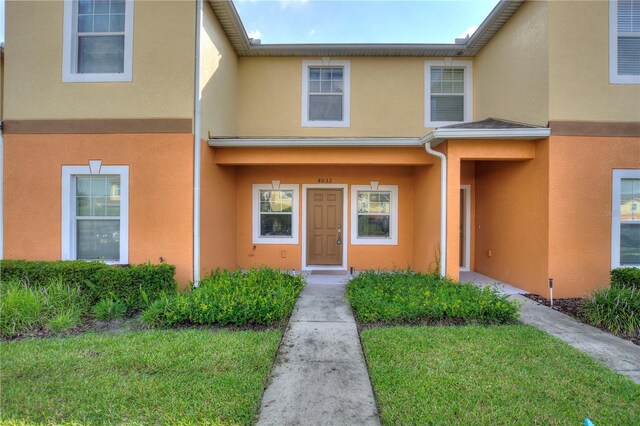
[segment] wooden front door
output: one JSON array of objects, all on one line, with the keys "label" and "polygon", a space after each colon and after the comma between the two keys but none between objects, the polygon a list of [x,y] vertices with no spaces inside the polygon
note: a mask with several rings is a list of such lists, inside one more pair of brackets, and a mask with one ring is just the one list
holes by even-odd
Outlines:
[{"label": "wooden front door", "polygon": [[342,265],[342,259],[344,239],[343,228],[343,189],[308,189],[307,198],[307,265]]}]

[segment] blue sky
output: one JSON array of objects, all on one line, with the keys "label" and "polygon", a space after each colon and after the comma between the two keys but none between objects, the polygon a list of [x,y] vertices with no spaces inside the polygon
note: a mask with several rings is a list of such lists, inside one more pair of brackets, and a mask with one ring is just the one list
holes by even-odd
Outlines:
[{"label": "blue sky", "polygon": [[[455,38],[475,29],[496,5],[499,0],[315,0],[234,0],[246,29],[250,36],[261,39],[265,43],[453,43]],[[4,0],[0,0],[0,41],[4,41]]]},{"label": "blue sky", "polygon": [[259,38],[265,43],[453,43],[455,38],[475,29],[497,4],[497,0],[302,0],[233,0],[250,37]]}]

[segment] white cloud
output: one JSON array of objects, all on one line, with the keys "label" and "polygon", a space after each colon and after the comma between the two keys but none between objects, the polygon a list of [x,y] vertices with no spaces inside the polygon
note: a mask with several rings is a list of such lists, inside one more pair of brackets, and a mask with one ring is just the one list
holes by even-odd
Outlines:
[{"label": "white cloud", "polygon": [[280,3],[281,8],[286,8],[291,5],[297,5],[304,4],[308,3],[309,0],[279,0],[279,5]]},{"label": "white cloud", "polygon": [[456,37],[457,38],[465,38],[467,35],[472,36],[478,28],[478,25],[473,25],[466,29],[466,30]]},{"label": "white cloud", "polygon": [[262,35],[260,31],[258,30],[253,30],[248,32],[248,37],[252,39],[261,39],[262,37]]}]

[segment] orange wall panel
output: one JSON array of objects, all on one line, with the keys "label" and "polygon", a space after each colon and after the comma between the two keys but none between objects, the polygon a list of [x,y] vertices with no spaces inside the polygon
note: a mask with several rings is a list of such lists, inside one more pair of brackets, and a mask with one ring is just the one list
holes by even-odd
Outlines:
[{"label": "orange wall panel", "polygon": [[550,143],[549,216],[549,276],[554,278],[554,294],[558,297],[581,296],[596,288],[608,286],[611,265],[612,189],[612,169],[640,169],[640,138],[607,137],[567,137],[553,136]]},{"label": "orange wall panel", "polygon": [[548,140],[543,140],[536,143],[536,158],[532,160],[512,162],[508,161],[477,161],[475,177],[476,185],[476,247],[475,270],[488,276],[538,294],[543,294],[547,284],[548,232]]},{"label": "orange wall panel", "polygon": [[[379,181],[380,185],[398,185],[399,199],[398,246],[377,246],[355,245],[350,244],[351,215],[347,214],[348,227],[344,240],[348,243],[347,266],[359,269],[381,269],[408,268],[413,260],[413,201],[414,195],[412,169],[405,167],[365,167],[315,166],[255,167],[238,167],[237,172],[237,225],[237,261],[239,267],[253,267],[263,265],[285,269],[301,269],[303,252],[302,245],[302,184],[317,184],[320,177],[330,177],[333,184],[348,184],[348,205],[351,199],[350,185],[365,185],[374,180]],[[267,184],[277,179],[283,184],[300,184],[299,207],[300,243],[295,245],[282,245],[266,244],[254,246],[252,242],[252,184]],[[350,212],[350,205],[344,207]],[[282,257],[283,250],[286,257]]]},{"label": "orange wall panel", "polygon": [[437,270],[436,259],[440,257],[440,187],[441,167],[439,162],[432,167],[414,167],[414,217],[413,228],[413,269],[420,272],[431,272]]},{"label": "orange wall panel", "polygon": [[63,165],[88,165],[89,160],[102,160],[104,165],[129,165],[129,263],[159,262],[160,257],[177,267],[176,279],[184,285],[192,278],[192,159],[192,134],[75,134],[37,135],[5,135],[4,200],[4,254],[6,258],[57,260],[61,257],[61,174]]},{"label": "orange wall panel", "polygon": [[220,166],[215,163],[215,157],[218,151],[208,147],[206,141],[202,141],[201,193],[201,254],[201,277],[218,268],[232,270],[236,268],[236,227],[237,215],[236,168],[232,166]]}]

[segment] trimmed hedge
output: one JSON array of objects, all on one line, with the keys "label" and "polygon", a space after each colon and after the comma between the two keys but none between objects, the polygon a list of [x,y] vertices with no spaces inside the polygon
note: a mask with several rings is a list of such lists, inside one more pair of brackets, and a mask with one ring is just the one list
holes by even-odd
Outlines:
[{"label": "trimmed hedge", "polygon": [[617,268],[610,271],[610,282],[612,288],[632,288],[630,287],[640,288],[640,268],[628,267],[621,268]]},{"label": "trimmed hedge", "polygon": [[395,271],[393,272],[365,272],[350,280],[347,286],[347,295],[358,320],[364,323],[414,324],[423,322],[464,324],[466,323],[501,324],[515,321],[519,315],[519,306],[506,295],[501,294],[498,290],[489,286],[482,288],[469,283],[460,283],[431,274],[421,274],[408,271]]},{"label": "trimmed hedge", "polygon": [[302,276],[294,276],[264,267],[246,271],[217,271],[211,276],[202,279],[198,287],[189,292],[163,297],[155,301],[143,312],[141,317],[144,322],[153,327],[183,324],[218,325],[248,325],[269,325],[285,321],[291,313],[299,293],[305,284]]},{"label": "trimmed hedge", "polygon": [[176,291],[175,272],[175,266],[166,264],[153,265],[148,264],[121,266],[109,265],[99,262],[71,261],[51,261],[0,260],[0,278],[1,282],[16,281],[21,281],[34,288],[45,286],[53,278],[61,278],[66,284],[80,287],[92,306],[104,297],[114,297],[124,302],[129,309],[140,309],[145,307],[163,293]]}]

